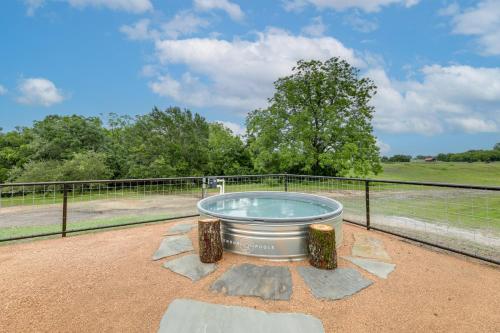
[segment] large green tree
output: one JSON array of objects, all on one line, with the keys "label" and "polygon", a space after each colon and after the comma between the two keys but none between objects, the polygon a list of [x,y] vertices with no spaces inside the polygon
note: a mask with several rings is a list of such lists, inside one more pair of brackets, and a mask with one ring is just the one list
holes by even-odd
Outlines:
[{"label": "large green tree", "polygon": [[59,160],[70,159],[74,153],[89,151],[97,151],[101,150],[105,143],[105,131],[99,117],[87,117],[76,115],[69,116],[49,115],[41,121],[35,121],[32,131],[33,140],[31,144],[34,153],[31,159],[38,160]]},{"label": "large green tree", "polygon": [[15,130],[4,133],[0,130],[0,183],[7,181],[10,170],[16,167],[19,167],[28,161],[32,153],[30,145],[32,138],[30,129],[26,128],[16,128]]},{"label": "large green tree", "polygon": [[177,107],[171,107],[163,111],[155,107],[149,114],[137,117],[135,123],[125,129],[123,142],[126,146],[126,171],[128,177],[157,177],[180,176],[193,176],[202,175],[206,170],[208,162],[208,149],[209,123],[201,116],[188,110],[182,110]]},{"label": "large green tree", "polygon": [[371,123],[375,108],[368,103],[377,90],[372,80],[360,77],[358,70],[345,61],[338,58],[333,58],[324,62],[318,61],[299,61],[290,76],[283,77],[275,82],[275,92],[268,107],[251,112],[247,118],[248,143],[255,168],[260,172],[296,172],[323,175],[365,175],[379,172],[381,169],[378,150]]},{"label": "large green tree", "polygon": [[209,158],[207,174],[214,175],[227,175],[246,174],[251,172],[251,163],[250,158],[243,142],[240,137],[236,136],[231,130],[220,123],[211,123],[209,127],[209,137],[208,142],[209,154]]},{"label": "large green tree", "polygon": [[9,171],[9,178],[11,181],[24,182],[59,181],[93,180],[100,179],[109,179],[113,173],[106,163],[106,154],[91,151],[75,153],[70,159],[64,160],[32,160],[24,164],[22,168],[18,166]]},{"label": "large green tree", "polygon": [[135,140],[130,141],[131,133],[134,122],[133,117],[126,115],[118,115],[112,112],[108,117],[107,125],[106,129],[107,143],[104,148],[107,158],[107,163],[110,167],[113,173],[112,178],[117,179],[129,177],[128,171],[129,165],[129,152],[131,145]]}]

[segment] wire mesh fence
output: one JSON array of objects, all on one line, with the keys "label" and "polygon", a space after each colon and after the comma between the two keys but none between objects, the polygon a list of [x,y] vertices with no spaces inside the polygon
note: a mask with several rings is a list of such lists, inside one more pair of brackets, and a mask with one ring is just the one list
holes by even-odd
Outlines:
[{"label": "wire mesh fence", "polygon": [[339,178],[301,175],[287,175],[288,181],[288,190],[295,192],[305,192],[325,196],[340,201],[344,207],[343,214],[344,219],[366,225],[366,211],[365,188],[365,181],[360,179]]},{"label": "wire mesh fence", "polygon": [[67,229],[72,231],[84,228],[101,227],[131,223],[162,220],[171,218],[196,215],[196,203],[201,197],[201,180],[197,178],[178,178],[174,179],[162,179],[117,181],[86,184],[70,184],[68,190]]},{"label": "wire mesh fence", "polygon": [[389,181],[303,175],[275,174],[269,175],[225,176],[217,177],[194,177],[66,182],[10,184],[0,184],[0,241],[45,236],[51,236],[97,229],[152,222],[197,215],[196,202],[202,198],[224,192],[275,191],[305,192],[330,197],[340,201],[344,207],[344,220],[410,238],[495,262],[500,262],[500,188],[471,186]]},{"label": "wire mesh fence", "polygon": [[491,189],[466,188],[425,185],[417,185],[379,182],[370,182],[370,213],[371,225],[375,228],[399,234],[429,243],[474,255],[500,261],[500,191]]},{"label": "wire mesh fence", "polygon": [[198,177],[131,180],[120,180],[19,184],[1,184],[0,207],[0,240],[9,240],[71,233],[79,231],[170,219],[178,217],[192,216],[196,215],[196,202],[202,197],[202,178]]}]

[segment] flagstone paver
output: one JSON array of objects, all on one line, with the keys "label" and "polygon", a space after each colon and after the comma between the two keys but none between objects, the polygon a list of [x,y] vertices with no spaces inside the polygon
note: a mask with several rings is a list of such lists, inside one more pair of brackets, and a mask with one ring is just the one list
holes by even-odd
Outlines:
[{"label": "flagstone paver", "polygon": [[152,258],[153,260],[157,260],[165,257],[174,255],[193,250],[193,246],[191,240],[185,235],[181,235],[179,236],[172,236],[164,238],[161,243],[159,248],[154,254]]},{"label": "flagstone paver", "polygon": [[347,260],[382,279],[386,279],[390,273],[394,270],[396,266],[395,264],[387,263],[371,259],[356,258],[348,256],[341,257]]},{"label": "flagstone paver", "polygon": [[167,235],[173,235],[186,233],[190,231],[195,227],[198,225],[195,223],[184,223],[182,224],[178,224],[173,226],[169,228],[166,234]]},{"label": "flagstone paver", "polygon": [[338,268],[334,270],[323,270],[312,267],[305,267],[297,267],[299,273],[309,287],[316,298],[335,300],[344,298],[352,295],[369,286],[373,283],[371,280],[364,278],[357,270],[350,268]]},{"label": "flagstone paver", "polygon": [[227,295],[234,296],[253,296],[260,297],[264,299],[283,300],[289,300],[292,293],[292,285],[291,274],[288,267],[278,266],[259,266],[251,264],[242,264],[233,267],[224,273],[211,287],[211,291],[222,292]]},{"label": "flagstone paver", "polygon": [[193,281],[197,281],[211,273],[216,269],[217,265],[212,263],[210,264],[202,263],[199,258],[198,254],[190,254],[165,262],[162,266],[174,272],[187,277]]},{"label": "flagstone paver", "polygon": [[384,247],[382,240],[365,235],[366,234],[355,233],[354,236],[355,240],[354,244],[352,248],[352,256],[368,258],[377,259],[384,261],[390,261],[391,259]]},{"label": "flagstone paver", "polygon": [[161,320],[158,333],[216,333],[227,332],[250,333],[276,333],[280,332],[293,333],[324,333],[324,328],[322,322],[317,318],[310,315],[295,313],[270,313],[246,307],[220,305],[185,299],[176,299],[169,306]]}]

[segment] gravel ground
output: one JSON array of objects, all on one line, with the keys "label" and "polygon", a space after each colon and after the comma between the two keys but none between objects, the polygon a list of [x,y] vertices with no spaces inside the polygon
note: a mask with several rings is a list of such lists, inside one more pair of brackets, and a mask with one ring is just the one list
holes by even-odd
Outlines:
[{"label": "gravel ground", "polygon": [[[413,245],[390,236],[373,232],[369,234],[382,240],[397,269],[385,281],[363,271],[363,275],[375,282],[372,286],[347,299],[338,301],[322,301],[314,298],[298,274],[296,267],[307,265],[306,262],[272,263],[291,267],[293,293],[290,301],[269,301],[248,297],[230,297],[210,292],[208,287],[233,264],[245,262],[260,264],[270,264],[261,260],[225,253],[216,271],[198,282],[193,282],[161,267],[165,260],[150,261],[168,227],[165,223],[147,226],[82,235],[60,239],[45,240],[0,246],[0,332],[155,332],[168,305],[174,298],[187,298],[221,304],[247,306],[266,311],[308,313],[321,319],[327,332],[500,332],[500,298],[498,292],[500,269],[463,258]],[[339,255],[349,255],[354,232],[367,233],[364,229],[346,224],[344,231],[344,244],[339,251]],[[345,260],[339,259],[339,267],[356,267]],[[196,228],[189,233],[196,247]]]}]

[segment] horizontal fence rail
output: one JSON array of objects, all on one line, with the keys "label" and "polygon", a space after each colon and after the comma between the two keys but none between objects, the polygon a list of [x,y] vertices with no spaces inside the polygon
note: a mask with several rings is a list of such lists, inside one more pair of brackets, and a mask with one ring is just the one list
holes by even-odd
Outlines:
[{"label": "horizontal fence rail", "polygon": [[138,179],[37,182],[0,184],[0,242],[11,241],[39,237],[61,236],[109,228],[129,226],[197,216],[196,204],[201,198],[218,194],[223,186],[225,192],[268,191],[284,191],[313,193],[337,199],[344,205],[344,220],[370,229],[387,233],[494,263],[500,264],[500,186],[488,186],[389,180],[288,174],[267,174],[260,175],[209,176]]}]

